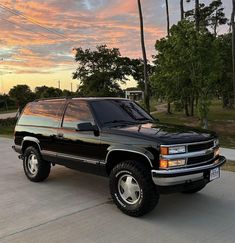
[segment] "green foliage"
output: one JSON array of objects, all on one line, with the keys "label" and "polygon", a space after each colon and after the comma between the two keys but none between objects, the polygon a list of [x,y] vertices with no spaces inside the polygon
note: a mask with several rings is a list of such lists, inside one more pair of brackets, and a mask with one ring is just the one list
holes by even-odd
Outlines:
[{"label": "green foliage", "polygon": [[156,43],[156,50],[158,51],[155,62],[156,66],[156,71],[151,80],[151,84],[154,90],[154,94],[158,97],[170,101],[180,101],[185,105],[191,100],[195,98],[199,100],[199,109],[202,119],[206,118],[209,105],[208,100],[214,95],[217,81],[221,75],[221,61],[217,51],[218,47],[216,39],[211,33],[206,30],[199,32],[197,32],[192,22],[184,20],[171,28],[170,36],[162,39]]},{"label": "green foliage", "polygon": [[[219,25],[226,25],[224,24],[228,23],[228,19],[225,16],[223,5],[221,0],[213,0],[208,6],[203,3],[199,3],[199,24],[201,29],[206,29],[210,28],[215,36],[217,35],[217,29]],[[186,12],[185,15],[186,19],[187,19],[194,22],[195,18],[195,9]]]},{"label": "green foliage", "polygon": [[6,127],[15,126],[17,119],[15,118],[8,118],[6,119],[0,119],[0,127]]},{"label": "green foliage", "polygon": [[80,93],[85,96],[116,96],[123,95],[123,92],[120,87],[119,83],[124,83],[127,79],[127,75],[131,75],[130,59],[126,57],[122,57],[119,51],[119,49],[115,48],[110,49],[105,45],[100,45],[102,46],[97,46],[96,50],[93,51],[89,49],[84,50],[81,48],[77,48],[76,51],[75,59],[78,64],[78,67],[76,71],[73,75],[73,79],[79,79],[81,83],[79,90]]},{"label": "green foliage", "polygon": [[8,111],[10,107],[11,109],[14,108],[15,108],[15,103],[13,99],[8,95],[6,94],[2,94],[4,95],[0,95],[0,110],[3,111]]},{"label": "green foliage", "polygon": [[18,86],[14,86],[9,92],[9,96],[15,101],[17,107],[21,110],[22,110],[25,105],[29,102],[35,99],[35,95],[27,85],[16,85]]},{"label": "green foliage", "polygon": [[43,86],[39,87],[37,87],[35,88],[35,92],[36,98],[46,98],[61,97],[63,94],[62,90],[61,90],[58,88]]},{"label": "green foliage", "polygon": [[219,36],[217,39],[218,45],[217,51],[219,55],[221,63],[221,76],[217,83],[217,87],[216,85],[218,96],[222,96],[223,102],[223,107],[231,108],[233,104],[233,77],[232,56],[232,35],[233,34],[230,33]]}]

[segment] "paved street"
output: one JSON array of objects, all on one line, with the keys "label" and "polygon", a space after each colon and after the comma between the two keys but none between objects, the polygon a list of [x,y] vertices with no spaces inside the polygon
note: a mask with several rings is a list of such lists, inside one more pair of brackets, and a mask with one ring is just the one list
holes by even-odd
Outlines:
[{"label": "paved street", "polygon": [[235,161],[235,149],[222,148],[220,149],[222,154],[229,160]]},{"label": "paved street", "polygon": [[151,213],[141,218],[132,218],[122,214],[110,200],[108,189],[108,179],[81,173],[57,166],[53,168],[49,179],[43,183],[33,183],[27,180],[23,173],[21,162],[11,148],[12,141],[0,137],[0,242],[20,242],[24,243],[53,242],[57,243],[61,242],[72,243],[76,242],[89,243],[129,242],[190,243],[231,243],[235,240],[235,174],[231,172],[222,172],[221,179],[211,183],[200,193],[193,195],[174,194],[162,196],[158,207]]},{"label": "paved street", "polygon": [[8,113],[0,114],[0,119],[13,118],[16,116],[16,112],[12,112],[14,113]]}]

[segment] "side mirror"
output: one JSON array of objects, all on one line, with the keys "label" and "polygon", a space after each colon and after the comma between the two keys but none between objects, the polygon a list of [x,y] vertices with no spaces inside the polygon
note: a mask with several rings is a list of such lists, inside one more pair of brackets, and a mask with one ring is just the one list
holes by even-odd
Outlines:
[{"label": "side mirror", "polygon": [[96,131],[97,129],[96,125],[93,125],[89,122],[83,122],[85,123],[81,123],[77,125],[77,129],[75,130],[80,131]]}]

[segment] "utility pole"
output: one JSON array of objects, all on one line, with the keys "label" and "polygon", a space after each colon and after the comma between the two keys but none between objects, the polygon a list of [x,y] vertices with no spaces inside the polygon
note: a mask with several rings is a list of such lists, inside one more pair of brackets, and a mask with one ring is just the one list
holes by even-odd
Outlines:
[{"label": "utility pole", "polygon": [[73,83],[71,81],[71,92],[73,92]]},{"label": "utility pole", "polygon": [[235,0],[232,0],[233,7],[232,8],[232,16],[231,20],[232,30],[232,51],[233,67],[233,90],[234,102],[233,102],[235,106],[235,21],[234,23],[235,19]]},{"label": "utility pole", "polygon": [[58,82],[58,88],[61,89],[60,83],[60,79]]},{"label": "utility pole", "polygon": [[145,89],[145,93],[144,98],[145,106],[147,111],[150,112],[150,103],[149,86],[148,78],[147,63],[147,58],[145,45],[144,32],[144,27],[142,11],[141,2],[140,0],[137,0],[139,12],[140,25],[141,39],[142,52],[143,56],[144,66],[144,73]]}]

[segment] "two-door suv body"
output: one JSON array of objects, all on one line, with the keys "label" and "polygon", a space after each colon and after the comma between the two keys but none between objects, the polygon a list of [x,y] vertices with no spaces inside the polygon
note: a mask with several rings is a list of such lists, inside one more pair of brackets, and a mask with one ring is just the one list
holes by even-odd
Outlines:
[{"label": "two-door suv body", "polygon": [[225,158],[219,155],[219,142],[215,133],[205,130],[198,130],[187,127],[162,124],[146,112],[136,103],[129,100],[118,98],[69,98],[67,99],[59,99],[37,100],[27,105],[19,118],[15,128],[14,149],[23,161],[24,171],[29,180],[36,182],[45,180],[48,176],[52,165],[59,164],[76,170],[109,176],[110,180],[110,191],[113,199],[117,206],[125,213],[132,216],[140,216],[152,210],[158,202],[160,193],[178,192],[191,193],[197,192],[204,188],[206,184],[220,176],[220,167],[226,162]]}]

